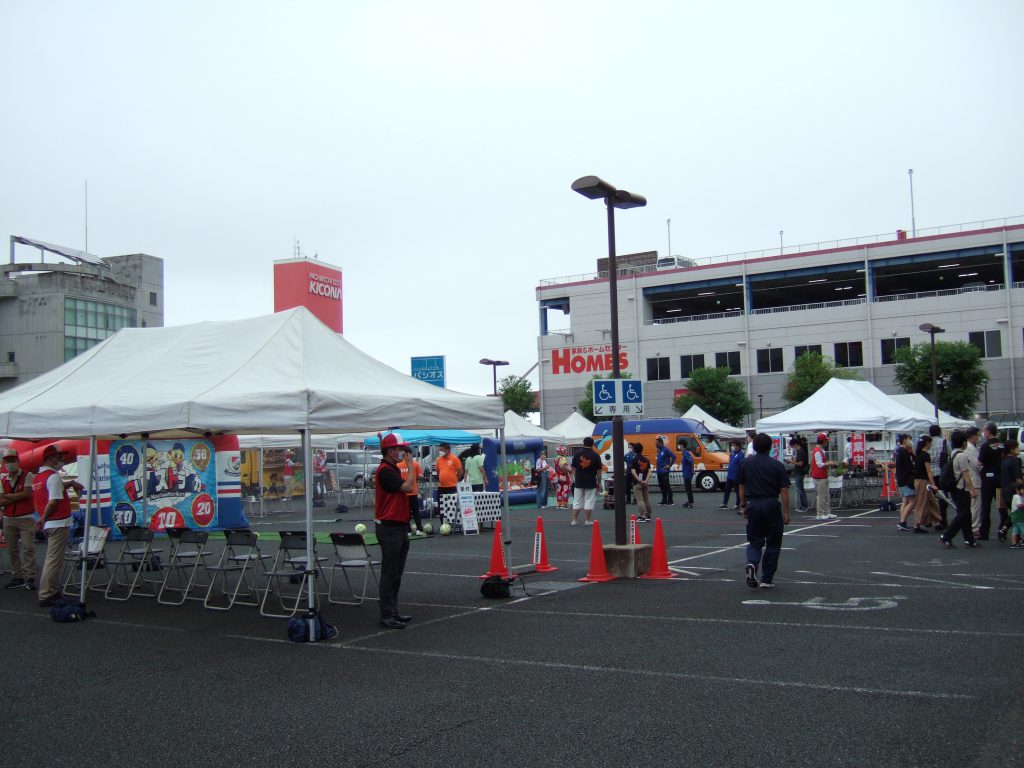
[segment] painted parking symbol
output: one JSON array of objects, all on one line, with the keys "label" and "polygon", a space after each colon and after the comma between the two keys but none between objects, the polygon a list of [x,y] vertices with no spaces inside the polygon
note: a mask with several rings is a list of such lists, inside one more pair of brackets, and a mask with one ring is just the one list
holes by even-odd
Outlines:
[{"label": "painted parking symbol", "polygon": [[906,599],[900,595],[891,597],[852,597],[842,602],[830,602],[821,597],[814,597],[802,602],[784,602],[755,599],[742,601],[744,605],[759,605],[792,606],[816,610],[837,611],[868,611],[889,609],[897,607],[899,600]]}]

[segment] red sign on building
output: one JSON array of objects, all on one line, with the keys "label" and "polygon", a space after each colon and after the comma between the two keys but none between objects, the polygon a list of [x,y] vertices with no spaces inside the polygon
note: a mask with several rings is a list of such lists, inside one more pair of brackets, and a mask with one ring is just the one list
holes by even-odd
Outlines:
[{"label": "red sign on building", "polygon": [[[568,374],[602,374],[610,373],[613,368],[611,344],[570,347],[551,350],[552,375]],[[619,349],[619,362],[620,370],[629,370],[628,352],[621,343]]]},{"label": "red sign on building", "polygon": [[299,306],[304,306],[335,332],[343,333],[342,269],[321,261],[300,258],[274,262],[274,311],[279,312]]}]

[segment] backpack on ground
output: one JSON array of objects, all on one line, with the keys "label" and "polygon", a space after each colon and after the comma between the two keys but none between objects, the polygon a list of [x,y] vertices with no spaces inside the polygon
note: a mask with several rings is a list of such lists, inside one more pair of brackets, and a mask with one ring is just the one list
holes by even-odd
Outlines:
[{"label": "backpack on ground", "polygon": [[953,452],[949,459],[943,468],[937,481],[938,489],[946,493],[950,493],[956,490],[959,480],[954,471],[954,459],[963,450],[958,450]]},{"label": "backpack on ground", "polygon": [[56,622],[61,623],[71,623],[85,620],[85,619],[96,616],[95,612],[87,611],[84,604],[64,598],[60,598],[50,609],[51,618]]},{"label": "backpack on ground", "polygon": [[289,640],[300,643],[334,639],[338,634],[337,628],[327,622],[319,612],[314,611],[302,617],[291,617],[287,623],[287,632]]},{"label": "backpack on ground", "polygon": [[511,578],[505,578],[497,575],[493,575],[488,577],[482,582],[480,590],[482,596],[488,598],[511,598],[514,584],[518,582],[526,595],[530,595],[521,576],[514,576]]}]

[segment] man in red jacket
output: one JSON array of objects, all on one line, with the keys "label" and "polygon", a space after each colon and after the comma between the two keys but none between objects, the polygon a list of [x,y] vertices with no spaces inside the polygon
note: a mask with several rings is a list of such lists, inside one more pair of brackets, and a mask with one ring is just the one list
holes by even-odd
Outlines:
[{"label": "man in red jacket", "polygon": [[3,515],[3,532],[9,551],[13,574],[13,579],[3,588],[35,590],[36,585],[35,531],[34,518],[33,483],[34,475],[20,468],[18,452],[11,447],[3,451],[3,466],[4,474],[0,476],[0,509]]},{"label": "man in red jacket", "polygon": [[404,478],[398,465],[404,458],[403,451],[408,445],[398,433],[393,432],[381,438],[382,461],[375,473],[375,531],[381,550],[381,565],[379,589],[380,605],[380,626],[389,629],[403,629],[412,616],[400,614],[398,608],[398,595],[409,547],[408,528],[410,517],[409,493],[416,487],[415,472]]},{"label": "man in red jacket", "polygon": [[[41,469],[36,475],[32,486],[36,512],[40,515],[35,527],[44,533],[47,541],[46,554],[39,586],[39,607],[51,607],[62,595],[59,588],[59,576],[72,524],[70,499],[59,470],[67,460],[67,454],[52,443],[44,449]],[[80,494],[85,486],[73,483]]]}]

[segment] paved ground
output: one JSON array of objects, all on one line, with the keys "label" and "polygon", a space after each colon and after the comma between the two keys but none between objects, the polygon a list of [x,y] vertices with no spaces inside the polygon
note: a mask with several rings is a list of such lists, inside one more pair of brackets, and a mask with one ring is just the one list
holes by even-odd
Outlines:
[{"label": "paved ground", "polygon": [[[787,531],[776,590],[750,590],[743,582],[743,523],[732,511],[717,511],[718,496],[698,495],[697,509],[660,508],[676,580],[579,584],[588,567],[591,528],[569,528],[564,512],[544,510],[550,557],[559,572],[527,577],[533,597],[498,603],[480,598],[478,577],[487,567],[492,537],[435,537],[413,544],[402,594],[403,609],[416,617],[405,631],[378,631],[375,604],[325,609],[341,636],[330,644],[298,645],[285,641],[284,620],[260,618],[250,607],[222,615],[193,605],[171,609],[142,598],[119,604],[92,598],[98,619],[79,625],[55,625],[27,593],[0,591],[5,660],[2,694],[7,728],[0,764],[13,765],[114,761],[153,766],[208,765],[227,762],[266,766],[308,762],[355,766],[627,765],[632,766],[979,766],[1020,765],[1024,717],[1020,700],[1024,553],[993,542],[978,550],[941,550],[935,536],[897,532],[892,514],[842,509],[842,520],[824,524],[798,516]],[[513,563],[526,562],[537,512],[513,511]],[[356,509],[335,525],[332,511],[317,510],[318,530],[349,529],[363,516]],[[611,512],[597,512],[607,542],[611,536]],[[293,527],[281,515],[256,528]]]}]

